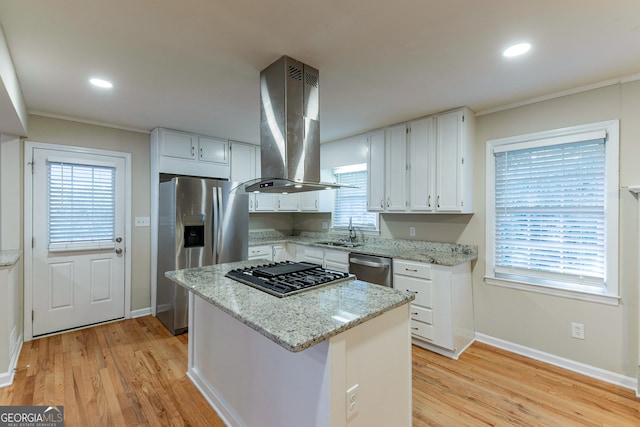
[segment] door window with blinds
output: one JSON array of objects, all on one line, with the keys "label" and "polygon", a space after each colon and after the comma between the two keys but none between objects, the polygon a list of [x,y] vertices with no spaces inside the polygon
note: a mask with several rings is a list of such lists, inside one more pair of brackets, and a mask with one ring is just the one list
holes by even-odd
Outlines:
[{"label": "door window with blinds", "polygon": [[618,135],[617,122],[604,123],[498,140],[488,141],[487,150],[487,282],[492,284],[519,285],[589,294],[617,296],[618,208]]},{"label": "door window with blinds", "polygon": [[48,181],[48,241],[50,251],[61,251],[84,250],[113,248],[115,235],[115,167],[111,166],[79,164],[50,161],[47,163]]},{"label": "door window with blinds", "polygon": [[378,231],[378,214],[376,213],[367,211],[367,163],[335,168],[333,171],[335,183],[341,184],[349,186],[336,190],[333,214],[333,228],[348,228],[351,219],[352,225],[362,231]]}]

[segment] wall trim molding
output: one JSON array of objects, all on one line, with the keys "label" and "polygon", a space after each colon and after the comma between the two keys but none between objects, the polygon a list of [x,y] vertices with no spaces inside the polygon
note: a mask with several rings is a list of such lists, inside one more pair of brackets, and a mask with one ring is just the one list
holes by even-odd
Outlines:
[{"label": "wall trim molding", "polygon": [[597,379],[602,381],[636,391],[638,381],[637,379],[572,360],[541,351],[497,338],[491,336],[476,332],[475,336],[477,341],[508,351],[565,369]]},{"label": "wall trim molding", "polygon": [[147,316],[152,314],[151,307],[148,307],[139,309],[133,310],[131,310],[130,315],[131,318],[137,318]]},{"label": "wall trim molding", "polygon": [[12,385],[20,353],[24,342],[22,334],[18,339],[18,343],[15,350],[12,355],[12,357],[9,364],[9,368],[7,372],[0,373],[0,388]]}]

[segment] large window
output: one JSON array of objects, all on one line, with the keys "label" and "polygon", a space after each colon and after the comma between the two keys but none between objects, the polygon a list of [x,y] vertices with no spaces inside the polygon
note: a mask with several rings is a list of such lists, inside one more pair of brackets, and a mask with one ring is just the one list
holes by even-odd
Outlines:
[{"label": "large window", "polygon": [[542,292],[575,296],[582,294],[587,299],[599,299],[592,296],[617,297],[618,179],[618,132],[617,121],[498,140],[489,141],[487,153],[487,283],[519,287]]},{"label": "large window", "polygon": [[333,228],[348,228],[351,219],[354,226],[363,231],[373,231],[378,230],[378,214],[367,211],[367,164],[359,164],[333,169],[336,183],[349,186],[336,190],[334,210],[333,213]]}]

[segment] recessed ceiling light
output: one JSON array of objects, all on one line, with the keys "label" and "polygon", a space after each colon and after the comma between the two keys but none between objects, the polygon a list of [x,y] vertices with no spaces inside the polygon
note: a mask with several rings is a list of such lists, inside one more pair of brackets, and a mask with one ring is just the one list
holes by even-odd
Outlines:
[{"label": "recessed ceiling light", "polygon": [[97,78],[92,78],[89,80],[91,84],[97,87],[104,88],[112,88],[113,84],[109,81]]},{"label": "recessed ceiling light", "polygon": [[529,43],[520,43],[511,46],[503,51],[503,56],[508,57],[513,57],[521,55],[527,52],[531,49],[531,44]]}]

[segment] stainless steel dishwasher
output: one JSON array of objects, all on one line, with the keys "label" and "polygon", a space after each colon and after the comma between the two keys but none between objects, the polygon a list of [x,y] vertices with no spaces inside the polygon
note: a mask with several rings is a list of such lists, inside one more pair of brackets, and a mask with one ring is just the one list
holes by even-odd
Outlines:
[{"label": "stainless steel dishwasher", "polygon": [[354,274],[358,280],[364,281],[388,287],[393,287],[392,278],[392,258],[366,255],[355,253],[349,253],[349,273]]}]

